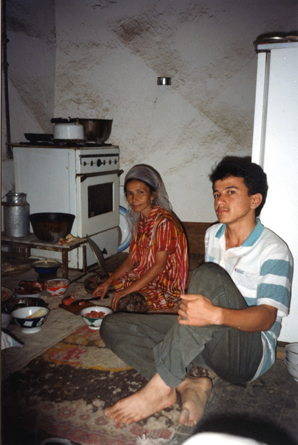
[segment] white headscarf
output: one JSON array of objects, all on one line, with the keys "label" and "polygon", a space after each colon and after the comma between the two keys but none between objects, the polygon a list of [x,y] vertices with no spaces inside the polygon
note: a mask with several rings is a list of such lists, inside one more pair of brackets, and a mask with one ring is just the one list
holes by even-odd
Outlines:
[{"label": "white headscarf", "polygon": [[[153,202],[153,206],[157,205],[168,211],[172,211],[172,207],[170,202],[162,179],[159,173],[152,167],[148,165],[142,164],[138,164],[131,168],[126,175],[125,180],[125,184],[129,179],[133,179],[142,181],[150,185],[157,193],[155,198]],[[129,207],[127,217],[132,229],[133,235],[134,237],[136,232],[140,217],[140,212],[134,212],[130,206]]]}]

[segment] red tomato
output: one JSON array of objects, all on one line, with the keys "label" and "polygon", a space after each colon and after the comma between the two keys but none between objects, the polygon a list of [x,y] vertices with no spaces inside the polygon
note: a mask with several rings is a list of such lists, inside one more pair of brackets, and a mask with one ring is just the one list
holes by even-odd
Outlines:
[{"label": "red tomato", "polygon": [[69,296],[71,297],[67,297],[62,300],[63,304],[66,305],[71,305],[75,300],[74,296]]},{"label": "red tomato", "polygon": [[86,317],[93,318],[103,318],[105,315],[106,314],[102,311],[98,312],[93,310],[94,311],[91,311],[85,314]]}]

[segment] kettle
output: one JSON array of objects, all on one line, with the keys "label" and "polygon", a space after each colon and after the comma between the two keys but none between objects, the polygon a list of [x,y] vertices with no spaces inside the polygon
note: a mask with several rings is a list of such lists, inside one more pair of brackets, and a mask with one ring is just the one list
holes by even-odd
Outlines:
[{"label": "kettle", "polygon": [[84,141],[85,138],[84,133],[84,127],[80,123],[78,118],[73,119],[69,117],[66,119],[58,118],[54,118],[50,121],[54,124],[53,137],[54,140],[61,140],[80,141]]}]

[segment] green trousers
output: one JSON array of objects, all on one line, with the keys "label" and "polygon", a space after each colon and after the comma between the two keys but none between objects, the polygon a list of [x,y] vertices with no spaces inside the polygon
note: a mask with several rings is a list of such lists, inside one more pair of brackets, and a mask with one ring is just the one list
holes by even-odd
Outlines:
[{"label": "green trousers", "polygon": [[[100,330],[100,334],[105,343],[115,354],[149,380],[158,373],[167,385],[173,388],[177,387],[185,378],[193,366],[198,366],[212,370],[221,378],[232,383],[237,384],[248,382],[254,377],[262,357],[262,349],[261,332],[251,333],[241,331],[231,327],[211,325],[199,327],[180,325],[177,320],[177,315],[157,314],[152,313],[140,314],[118,312],[108,316],[104,319]],[[194,270],[188,292],[192,294],[201,294],[210,299],[214,305],[234,309],[241,309],[248,306],[236,286],[226,271],[215,263],[207,263]]]}]

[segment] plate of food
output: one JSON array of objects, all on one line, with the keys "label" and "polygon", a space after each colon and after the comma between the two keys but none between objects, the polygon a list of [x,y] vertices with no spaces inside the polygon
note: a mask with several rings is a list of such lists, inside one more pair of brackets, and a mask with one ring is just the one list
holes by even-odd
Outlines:
[{"label": "plate of food", "polygon": [[11,298],[13,294],[13,290],[7,287],[3,286],[1,288],[1,301],[4,302],[10,299]]}]

